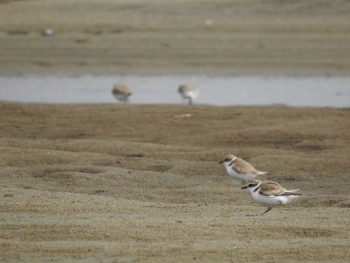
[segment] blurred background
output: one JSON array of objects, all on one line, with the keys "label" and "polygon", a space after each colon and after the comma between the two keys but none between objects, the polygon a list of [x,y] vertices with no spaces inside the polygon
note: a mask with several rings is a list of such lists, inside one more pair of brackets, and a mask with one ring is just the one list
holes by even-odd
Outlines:
[{"label": "blurred background", "polygon": [[[167,88],[173,92],[174,99],[136,101],[142,103],[175,103],[181,101],[176,92],[177,86],[188,80],[203,89],[213,89],[212,85],[205,86],[205,83],[215,84],[215,88],[227,97],[237,97],[237,90],[254,85],[245,94],[250,98],[259,91],[268,92],[265,87],[284,88],[278,80],[275,84],[271,79],[287,77],[288,90],[281,93],[293,92],[295,86],[300,85],[305,89],[321,86],[327,78],[328,89],[335,92],[319,90],[319,95],[326,99],[331,92],[337,99],[348,100],[348,77],[350,66],[350,2],[345,0],[325,1],[321,0],[299,1],[268,0],[264,1],[212,0],[177,0],[173,1],[153,0],[39,0],[0,0],[0,87],[3,91],[0,100],[7,101],[13,99],[5,95],[9,92],[4,89],[9,87],[8,76],[15,76],[22,81],[17,88],[25,88],[27,83],[33,83],[27,76],[58,76],[64,84],[77,88],[80,76],[112,76],[114,80],[110,82],[105,80],[107,86],[101,87],[100,79],[92,79],[90,83],[95,83],[94,87],[111,89],[113,83],[125,81],[125,76],[132,79],[145,77],[141,84],[153,81],[146,76],[167,76],[169,85],[163,85],[163,78],[149,85],[132,86],[135,81],[127,83],[134,91],[134,96],[142,88]],[[253,100],[252,104],[286,103],[283,98],[276,98],[266,101],[262,96],[262,101]],[[35,83],[38,88],[50,87],[56,89],[52,81]],[[247,82],[235,81],[236,76],[255,76]],[[202,82],[202,76],[209,78],[222,78],[219,82]],[[307,85],[302,85],[299,80],[291,84],[293,78],[307,78]],[[212,103],[203,98],[203,90],[197,99],[199,103]],[[309,97],[298,89],[297,93],[308,101],[316,95]],[[222,102],[222,95],[213,105],[226,105],[231,103]],[[240,94],[241,99],[231,104],[247,104]],[[76,82],[64,81],[65,78],[77,78]],[[332,105],[345,106],[341,101],[335,101]],[[109,100],[114,100],[108,91]],[[266,83],[266,75],[271,80]],[[291,101],[290,105],[300,105]],[[32,102],[41,102],[38,98]]]}]

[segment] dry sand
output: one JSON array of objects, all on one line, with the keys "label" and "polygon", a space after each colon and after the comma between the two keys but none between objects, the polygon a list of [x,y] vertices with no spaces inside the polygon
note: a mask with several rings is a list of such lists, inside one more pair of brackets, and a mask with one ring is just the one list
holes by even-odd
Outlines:
[{"label": "dry sand", "polygon": [[[50,261],[81,262],[314,262],[346,262],[350,257],[350,211],[349,180],[350,132],[350,109],[300,109],[284,107],[243,107],[103,105],[61,106],[0,104],[1,136],[0,183],[0,259],[4,262],[46,262]],[[260,169],[271,173],[263,179],[272,179],[289,188],[300,188],[303,194],[302,199],[292,204],[276,208],[262,217],[258,215],[266,208],[254,202],[246,191],[240,189],[241,184],[227,177],[223,167],[217,163],[225,153],[234,153],[246,159]]]},{"label": "dry sand", "polygon": [[[48,72],[59,73],[99,73],[120,74],[141,73],[242,74],[331,74],[344,75],[350,72],[350,2],[345,0],[310,0],[306,1],[258,0],[241,1],[235,0],[178,0],[174,1],[154,0],[26,0],[0,1],[0,71],[8,73]],[[45,28],[52,28],[57,33],[51,37],[43,37],[40,32]]]},{"label": "dry sand", "polygon": [[[267,107],[242,107],[110,105],[34,105],[1,103],[0,111],[0,262],[326,262],[348,262],[350,255],[350,172],[350,109]],[[127,73],[262,74],[266,73],[301,74],[348,74],[350,62],[350,2],[345,0],[325,1],[228,1],[98,0],[60,0],[24,1],[8,0],[0,2],[0,72],[13,74],[24,73]],[[258,215],[266,208],[254,202],[246,191],[240,189],[241,184],[229,178],[217,163],[225,153],[233,153],[249,161],[259,169],[271,172],[262,179],[276,180],[287,188],[300,188],[303,196],[296,203],[276,208],[262,217]],[[40,32],[45,27],[54,28],[56,35],[44,38]]]}]

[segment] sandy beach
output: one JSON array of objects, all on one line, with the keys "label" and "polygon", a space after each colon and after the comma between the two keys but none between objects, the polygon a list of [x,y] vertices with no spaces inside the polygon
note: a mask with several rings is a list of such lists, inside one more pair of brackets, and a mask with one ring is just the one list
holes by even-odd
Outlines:
[{"label": "sandy beach", "polygon": [[[122,105],[65,106],[1,104],[1,170],[0,202],[1,214],[1,261],[36,262],[59,261],[80,262],[177,262],[182,261],[219,262],[298,262],[346,262],[349,257],[349,231],[350,211],[349,180],[350,132],[349,109],[318,109],[275,107],[144,106]],[[262,217],[248,215],[258,215],[266,208],[254,202],[248,193],[240,189],[241,184],[229,178],[218,162],[227,153],[235,153],[261,169],[271,172],[262,179],[276,180],[288,188],[300,188],[303,197],[295,203],[274,209]]]},{"label": "sandy beach", "polygon": [[[323,108],[289,107],[279,105],[261,106],[155,105],[105,103],[101,104],[35,104],[0,102],[0,262],[256,262],[348,262],[350,255],[350,192],[350,108]],[[258,74],[313,75],[348,75],[350,62],[350,4],[346,1],[309,1],[305,2],[267,1],[168,1],[154,0],[146,1],[78,0],[24,1],[0,1],[0,72],[7,75],[31,74],[40,76],[48,74],[165,74],[251,75]],[[241,189],[241,183],[228,177],[219,162],[226,153],[232,153],[248,161],[260,170],[270,172],[260,179],[277,181],[287,188],[299,188],[303,196],[295,202],[275,208],[260,217],[266,206],[256,203],[247,191]],[[54,36],[42,36],[41,31],[48,27],[55,29]]]},{"label": "sandy beach", "polygon": [[[0,4],[0,72],[12,74],[45,73],[84,74],[88,72],[96,74],[163,74],[167,73],[188,74],[234,75],[245,74],[295,74],[299,75],[318,74],[349,75],[350,61],[350,3],[344,0],[325,1],[319,0],[310,0],[306,2],[293,2],[277,0],[267,1],[233,1],[229,0],[217,1],[180,0],[176,1],[150,0],[146,2],[142,0],[77,0],[73,2],[69,0],[16,1],[2,0]],[[54,30],[55,34],[50,37],[43,36],[41,32],[47,28]]]}]

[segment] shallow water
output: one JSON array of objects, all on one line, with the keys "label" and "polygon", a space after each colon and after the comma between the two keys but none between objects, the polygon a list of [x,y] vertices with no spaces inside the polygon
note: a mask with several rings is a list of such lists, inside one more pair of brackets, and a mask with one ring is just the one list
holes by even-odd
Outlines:
[{"label": "shallow water", "polygon": [[0,76],[0,101],[59,104],[64,103],[116,103],[115,99],[111,94],[111,90],[114,84],[121,83],[128,85],[134,92],[129,102],[139,104],[176,104],[181,103],[181,99],[177,92],[177,87],[183,83],[191,83],[197,85],[200,89],[200,93],[195,103],[221,106],[232,105],[265,105],[282,104],[290,106],[325,107],[350,107],[350,77],[281,77],[244,76],[221,77],[197,76],[176,76],[172,75],[164,76],[95,76],[90,75],[86,76]]}]

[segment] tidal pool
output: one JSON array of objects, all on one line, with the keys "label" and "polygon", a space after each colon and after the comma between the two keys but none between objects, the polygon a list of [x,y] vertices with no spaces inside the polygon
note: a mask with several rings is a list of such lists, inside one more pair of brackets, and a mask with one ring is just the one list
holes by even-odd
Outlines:
[{"label": "tidal pool", "polygon": [[117,83],[122,83],[130,87],[133,92],[129,103],[136,104],[178,104],[182,102],[176,88],[181,84],[188,83],[197,85],[200,89],[200,93],[195,103],[220,106],[239,105],[270,105],[279,104],[300,107],[350,107],[350,77],[333,77],[319,76],[309,77],[263,76],[189,76],[173,75],[155,76],[141,75],[109,76],[93,75],[73,76],[57,75],[41,76],[24,75],[20,76],[0,76],[0,101],[11,102],[55,104],[70,104],[117,103],[111,93],[113,85]]}]

